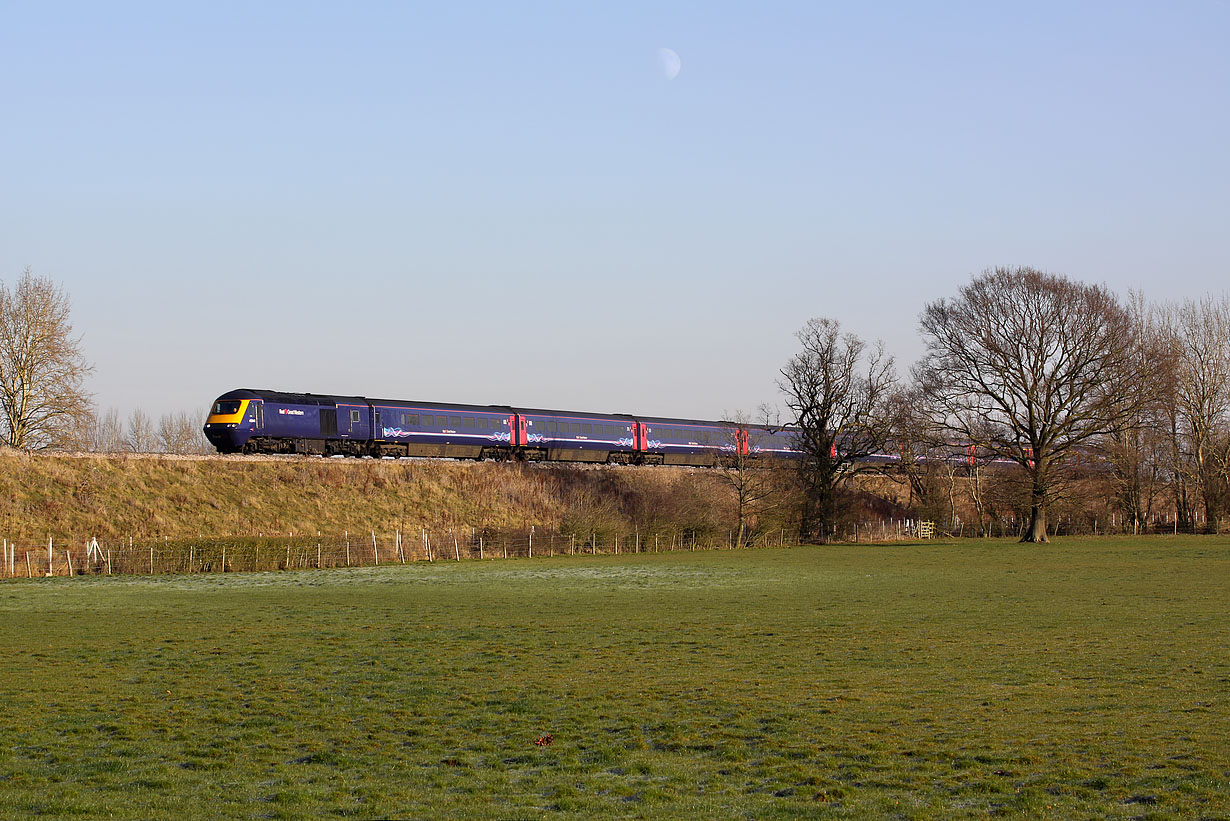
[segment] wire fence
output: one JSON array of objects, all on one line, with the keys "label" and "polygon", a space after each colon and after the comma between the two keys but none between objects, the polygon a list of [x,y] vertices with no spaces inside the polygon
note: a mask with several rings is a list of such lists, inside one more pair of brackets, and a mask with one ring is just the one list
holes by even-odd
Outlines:
[{"label": "wire fence", "polygon": [[[217,537],[101,540],[93,538],[37,541],[0,539],[0,578],[30,578],[52,576],[189,574],[362,567],[423,562],[536,558],[584,555],[608,555],[725,549],[746,549],[783,546],[796,540],[786,529],[751,531],[741,537],[734,531],[666,530],[647,533],[614,531],[569,532],[534,526],[526,528],[477,528],[404,531],[400,529],[371,530],[361,533],[244,537]],[[864,542],[891,542],[936,536],[953,537],[1019,537],[1027,522],[1010,517],[975,528],[964,522],[939,523],[903,518],[855,522],[820,536],[825,541]],[[1160,520],[1148,527],[1117,521],[1110,527],[1059,520],[1047,528],[1055,535],[1093,535],[1195,532],[1196,527]]]},{"label": "wire fence", "polygon": [[733,531],[723,535],[690,531],[643,533],[568,533],[535,527],[512,529],[475,529],[439,531],[371,531],[361,534],[346,532],[339,536],[238,537],[144,540],[129,539],[105,541],[96,538],[39,542],[0,540],[0,578],[28,578],[52,576],[189,574],[363,567],[420,562],[509,559],[586,555],[604,555],[780,546],[786,544],[786,531],[750,534],[740,540]]}]

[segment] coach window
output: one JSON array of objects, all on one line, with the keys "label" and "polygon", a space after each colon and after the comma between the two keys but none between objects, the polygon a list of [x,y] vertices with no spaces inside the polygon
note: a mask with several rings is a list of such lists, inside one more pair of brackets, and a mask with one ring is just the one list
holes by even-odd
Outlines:
[{"label": "coach window", "polygon": [[451,416],[449,419],[449,426],[455,429],[461,427],[461,416]]},{"label": "coach window", "polygon": [[406,425],[412,425],[417,426],[419,423],[419,418],[417,414],[408,414],[406,420]]},{"label": "coach window", "polygon": [[592,434],[592,425],[588,423],[582,424],[582,434],[588,435]]},{"label": "coach window", "polygon": [[430,427],[434,426],[434,420],[432,416],[428,415],[423,415],[421,424],[426,427]]},{"label": "coach window", "polygon": [[463,426],[467,428],[475,428],[475,421],[473,417],[467,417],[469,416],[463,418]]}]

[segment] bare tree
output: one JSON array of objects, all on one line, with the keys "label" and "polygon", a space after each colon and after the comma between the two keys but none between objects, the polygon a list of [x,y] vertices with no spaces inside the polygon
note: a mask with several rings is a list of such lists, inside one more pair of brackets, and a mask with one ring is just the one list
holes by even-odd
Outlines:
[{"label": "bare tree", "polygon": [[1225,440],[1230,439],[1230,297],[1207,297],[1199,301],[1187,301],[1169,311],[1169,331],[1177,361],[1175,392],[1176,432],[1179,436],[1179,446],[1175,449],[1188,470],[1178,467],[1195,481],[1204,504],[1206,525],[1215,533],[1225,512],[1230,486],[1223,464],[1227,461],[1223,453]]},{"label": "bare tree", "polygon": [[1131,421],[1148,395],[1142,388],[1150,379],[1135,355],[1136,333],[1128,313],[1104,286],[1087,285],[1029,268],[995,268],[973,278],[953,300],[943,299],[927,305],[920,319],[927,350],[915,373],[939,410],[939,421],[953,436],[1022,466],[1030,480],[1030,521],[1021,541],[1047,542],[1047,507],[1061,487],[1065,456]]},{"label": "bare tree", "polygon": [[891,441],[887,456],[899,458],[898,469],[888,474],[894,480],[905,483],[909,490],[908,508],[921,518],[935,518],[938,511],[942,465],[952,448],[947,445],[944,430],[934,422],[935,415],[929,405],[927,395],[916,384],[895,389],[888,399],[887,404]]},{"label": "bare tree", "polygon": [[760,515],[769,509],[778,490],[775,474],[777,466],[776,460],[759,454],[759,438],[765,428],[753,425],[746,414],[739,412],[726,419],[728,435],[717,457],[718,476],[734,493],[736,501],[737,527],[735,547],[740,548],[746,543],[749,524],[755,523]]},{"label": "bare tree", "polygon": [[843,484],[857,474],[880,469],[876,463],[864,461],[867,456],[885,452],[891,429],[887,404],[897,381],[893,361],[879,343],[871,349],[856,334],[842,334],[838,321],[825,318],[813,318],[796,334],[803,347],[782,369],[779,384],[797,430],[796,446],[802,453],[799,466],[803,495],[799,534],[803,540],[824,539],[835,531],[838,495]]},{"label": "bare tree", "polygon": [[126,449],[124,430],[118,410],[110,407],[102,416],[94,415],[90,429],[89,444],[91,450],[100,453],[113,453],[120,452]]},{"label": "bare tree", "polygon": [[157,430],[158,449],[168,454],[193,454],[204,453],[208,443],[203,436],[201,423],[190,412],[181,412],[174,414],[164,414],[160,417]]},{"label": "bare tree", "polygon": [[125,446],[128,451],[135,453],[150,453],[156,451],[158,443],[153,423],[148,415],[141,408],[136,408],[129,415],[125,437]]},{"label": "bare tree", "polygon": [[91,398],[84,388],[84,380],[93,369],[84,359],[79,347],[80,340],[72,336],[69,299],[62,289],[48,278],[35,276],[27,267],[13,288],[0,281],[0,412],[3,416],[2,442],[14,448],[31,450],[53,447],[83,427],[91,411]]},{"label": "bare tree", "polygon": [[1138,360],[1138,370],[1152,370],[1155,377],[1142,387],[1147,390],[1146,400],[1139,408],[1137,417],[1127,424],[1109,432],[1100,443],[1101,454],[1109,467],[1118,505],[1124,515],[1124,524],[1135,531],[1151,520],[1154,499],[1168,475],[1175,475],[1166,431],[1176,429],[1176,347],[1165,325],[1164,316],[1139,293],[1132,292],[1126,306],[1135,330],[1136,346],[1134,352]]}]

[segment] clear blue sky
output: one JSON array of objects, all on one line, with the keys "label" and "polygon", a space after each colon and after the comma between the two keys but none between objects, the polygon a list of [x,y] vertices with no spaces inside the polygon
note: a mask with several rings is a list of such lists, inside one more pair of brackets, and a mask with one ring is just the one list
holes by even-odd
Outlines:
[{"label": "clear blue sky", "polygon": [[[792,334],[811,316],[831,316],[866,338],[883,338],[904,371],[920,351],[916,317],[926,301],[952,294],[972,274],[992,265],[1030,265],[1162,299],[1224,291],[1230,271],[1230,2],[1195,0],[1176,3],[572,3],[6,3],[0,6],[0,277],[11,282],[27,264],[71,292],[100,407],[203,410],[216,394],[238,386],[715,418],[776,399],[776,372],[796,348]],[[669,80],[658,49],[676,50],[683,69]]]}]

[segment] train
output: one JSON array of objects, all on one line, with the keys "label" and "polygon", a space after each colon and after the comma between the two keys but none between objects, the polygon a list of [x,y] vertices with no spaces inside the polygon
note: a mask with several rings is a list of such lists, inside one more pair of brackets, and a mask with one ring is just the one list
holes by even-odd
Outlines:
[{"label": "train", "polygon": [[759,457],[799,458],[794,429],[731,422],[513,407],[398,400],[237,388],[216,398],[203,429],[207,439],[220,454],[250,453],[364,457],[418,457],[623,464],[712,466],[731,454]]}]

